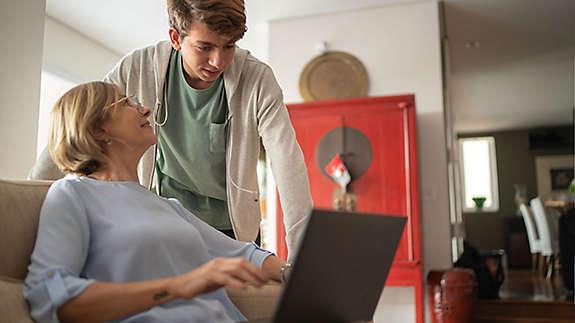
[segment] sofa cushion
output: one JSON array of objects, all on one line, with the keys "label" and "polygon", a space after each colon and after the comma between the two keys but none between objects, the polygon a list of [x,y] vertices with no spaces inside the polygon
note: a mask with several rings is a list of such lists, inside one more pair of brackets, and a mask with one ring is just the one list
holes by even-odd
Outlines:
[{"label": "sofa cushion", "polygon": [[[251,287],[244,290],[232,288],[225,288],[232,301],[244,315],[250,320],[271,317],[274,313],[276,307],[281,293],[281,285],[277,283],[270,283],[258,289]],[[23,296],[22,291],[23,281],[7,277],[0,276],[0,310],[2,322],[19,323],[32,323],[29,313],[29,306]]]},{"label": "sofa cushion", "polygon": [[29,307],[22,294],[22,289],[23,281],[0,276],[0,293],[1,297],[0,308],[1,318],[2,322],[19,323],[33,323],[29,315]]},{"label": "sofa cushion", "polygon": [[0,259],[2,259],[2,264],[0,267],[0,275],[22,280],[26,277],[31,254],[34,246],[37,230],[40,210],[46,194],[52,182],[46,181],[6,180],[0,180],[0,247]]},{"label": "sofa cushion", "polygon": [[279,283],[271,282],[260,288],[250,287],[242,289],[227,287],[226,290],[231,300],[242,313],[250,320],[272,317],[281,295],[281,286]]}]

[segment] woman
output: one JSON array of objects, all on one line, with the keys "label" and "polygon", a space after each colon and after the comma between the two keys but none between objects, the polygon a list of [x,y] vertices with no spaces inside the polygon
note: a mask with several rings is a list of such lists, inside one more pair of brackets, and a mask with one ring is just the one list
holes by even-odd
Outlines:
[{"label": "woman", "polygon": [[155,144],[157,139],[147,119],[151,111],[135,103],[128,97],[123,96],[115,85],[99,82],[92,82],[75,87],[59,99],[51,114],[50,154],[57,165],[69,175],[51,185],[42,208],[37,239],[24,289],[24,295],[30,303],[32,317],[39,322],[77,321],[172,322],[221,322],[245,320],[244,316],[233,306],[222,286],[244,287],[248,285],[260,286],[270,279],[280,280],[280,268],[286,263],[254,244],[232,240],[195,217],[176,200],[159,197],[139,184],[137,170],[138,161],[149,146]]}]

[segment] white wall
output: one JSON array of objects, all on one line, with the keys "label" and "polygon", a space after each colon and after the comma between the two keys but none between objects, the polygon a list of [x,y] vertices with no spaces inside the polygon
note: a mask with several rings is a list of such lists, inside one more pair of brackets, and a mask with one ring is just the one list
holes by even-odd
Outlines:
[{"label": "white wall", "polygon": [[269,25],[266,23],[262,23],[258,20],[254,19],[250,10],[250,2],[252,6],[254,6],[259,3],[253,3],[248,1],[246,4],[248,18],[247,23],[248,30],[242,39],[238,41],[237,45],[244,49],[248,49],[253,56],[264,62],[269,63],[269,48],[268,44],[269,32]]},{"label": "white wall", "polygon": [[49,113],[58,98],[73,86],[84,82],[102,79],[106,73],[112,69],[117,62],[121,59],[122,55],[105,47],[101,44],[56,20],[46,15],[45,22],[43,66],[43,72],[39,111],[37,142],[37,157],[46,146],[48,141],[49,121]]},{"label": "white wall", "polygon": [[25,178],[28,170],[32,166],[35,156],[37,123],[38,119],[38,105],[40,93],[40,76],[42,60],[42,40],[44,29],[44,22],[45,0],[21,0],[19,1],[0,1],[0,50],[1,54],[0,65],[0,111],[1,119],[0,136],[2,140],[0,144],[0,178]]},{"label": "white wall", "polygon": [[44,36],[44,54],[43,58],[44,68],[49,72],[79,83],[96,80],[101,80],[107,72],[111,70],[123,55],[110,49],[90,38],[46,15],[46,30]]},{"label": "white wall", "polygon": [[36,158],[38,158],[43,150],[47,147],[49,139],[49,123],[50,113],[57,100],[66,92],[78,84],[78,83],[43,70],[41,78],[41,90],[39,108],[39,112],[37,136],[37,141]]},{"label": "white wall", "polygon": [[[420,203],[423,233],[423,256],[425,277],[429,269],[451,267],[449,209],[448,196],[446,146],[444,125],[438,4],[436,0],[427,0],[414,3],[385,6],[348,12],[274,21],[270,23],[270,40],[269,61],[284,91],[286,102],[302,102],[298,89],[299,75],[307,62],[317,55],[315,48],[322,41],[328,42],[328,49],[345,51],[354,55],[362,61],[368,72],[370,81],[369,96],[415,93],[416,100],[420,194]],[[415,322],[413,289],[408,287],[385,288],[376,313],[375,322]]]},{"label": "white wall", "polygon": [[[0,6],[0,47],[2,54],[0,62],[0,91],[2,98],[0,109],[2,124],[0,135],[3,139],[0,148],[2,155],[0,162],[0,178],[25,178],[36,158],[37,142],[45,143],[46,131],[47,113],[41,114],[43,119],[39,119],[39,105],[41,93],[41,69],[77,83],[101,79],[116,63],[123,56],[110,50],[93,40],[49,17],[45,16],[45,1],[22,0],[24,1],[1,1]],[[44,129],[38,134],[38,128]],[[44,106],[52,107],[50,103]]]}]

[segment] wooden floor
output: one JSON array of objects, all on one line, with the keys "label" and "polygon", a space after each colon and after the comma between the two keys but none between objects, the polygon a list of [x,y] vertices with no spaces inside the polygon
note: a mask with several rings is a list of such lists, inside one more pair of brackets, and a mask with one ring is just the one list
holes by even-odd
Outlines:
[{"label": "wooden floor", "polygon": [[570,294],[564,286],[561,277],[559,273],[553,276],[552,279],[545,279],[535,274],[530,270],[509,270],[499,293],[501,299],[506,300],[512,299],[515,300],[519,299],[523,300],[540,301],[565,301],[569,300],[573,301],[573,294]]},{"label": "wooden floor", "polygon": [[479,300],[475,317],[475,322],[482,323],[569,323],[575,322],[575,307],[573,299],[573,294],[568,292],[564,287],[560,274],[554,276],[552,280],[547,280],[534,274],[529,270],[512,270],[507,273],[505,281],[501,287],[499,300]]}]

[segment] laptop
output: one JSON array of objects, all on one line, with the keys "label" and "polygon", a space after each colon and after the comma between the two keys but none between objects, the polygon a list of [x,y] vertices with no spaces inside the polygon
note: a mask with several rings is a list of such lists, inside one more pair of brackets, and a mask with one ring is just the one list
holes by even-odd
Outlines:
[{"label": "laptop", "polygon": [[268,319],[248,321],[252,323],[269,322],[277,323],[310,322],[355,322],[368,321],[372,319],[395,255],[407,218],[402,216],[344,212],[312,209],[306,229],[300,242],[297,254],[288,281],[285,283],[281,297],[273,317]]}]

